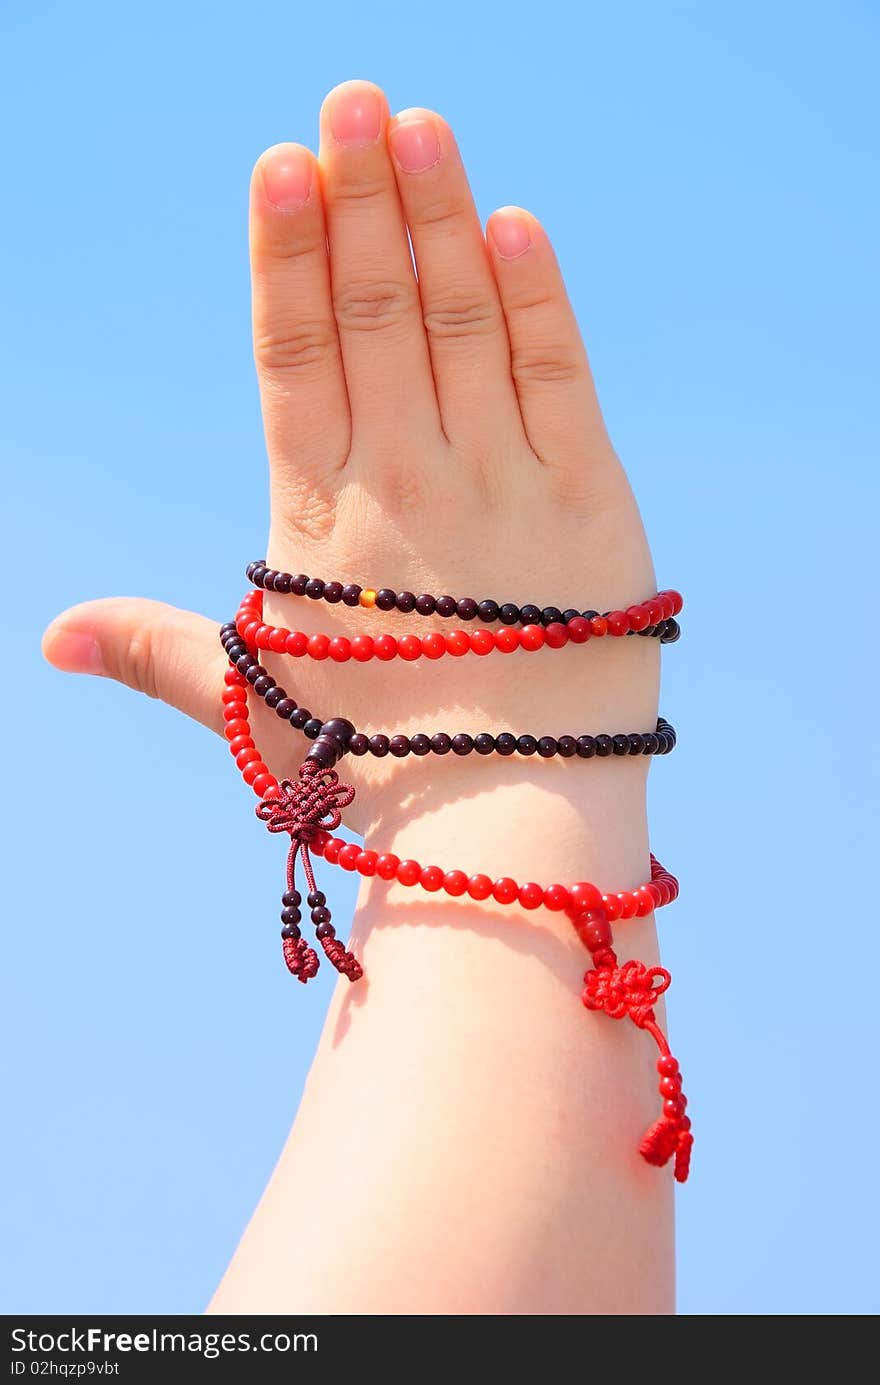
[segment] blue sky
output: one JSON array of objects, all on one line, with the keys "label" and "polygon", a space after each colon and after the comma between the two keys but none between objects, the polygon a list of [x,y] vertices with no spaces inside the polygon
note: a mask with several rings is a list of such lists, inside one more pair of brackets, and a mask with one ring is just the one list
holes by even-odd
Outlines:
[{"label": "blue sky", "polygon": [[511,201],[533,208],[553,235],[590,350],[610,427],[643,506],[660,582],[687,593],[685,638],[665,654],[663,709],[680,731],[679,749],[651,773],[653,847],[683,879],[682,900],[661,918],[665,957],[675,977],[671,1030],[686,1067],[699,1141],[692,1180],[679,1195],[680,1309],[695,1315],[876,1312],[877,1168],[876,692],[877,362],[877,8],[866,4],[461,4],[132,3],[35,3],[2,9],[0,108],[5,174],[0,392],[8,554],[3,1029],[7,1135],[0,1152],[6,1251],[0,1294],[3,1311],[201,1311],[279,1152],[320,1026],[328,987],[293,993],[276,963],[277,843],[259,829],[225,754],[208,733],[114,685],[65,678],[40,663],[39,633],[58,608],[93,595],[142,593],[228,617],[267,529],[265,465],[249,340],[245,186],[260,149],[281,139],[315,140],[317,106],[329,86],[356,75],[382,82],[393,106],[435,105],[455,126],[483,214]]}]

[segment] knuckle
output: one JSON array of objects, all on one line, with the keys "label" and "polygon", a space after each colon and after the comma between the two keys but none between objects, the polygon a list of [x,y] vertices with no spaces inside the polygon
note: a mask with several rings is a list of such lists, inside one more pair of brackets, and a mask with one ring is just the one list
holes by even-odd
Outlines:
[{"label": "knuckle", "polygon": [[435,341],[454,340],[464,338],[482,338],[494,335],[501,327],[501,310],[487,298],[474,296],[456,301],[442,302],[425,311],[423,320],[429,338]]},{"label": "knuckle", "polygon": [[134,629],[131,633],[125,649],[122,673],[124,682],[136,691],[154,699],[159,697],[156,652],[154,634],[148,625]]},{"label": "knuckle", "polygon": [[335,354],[337,347],[335,335],[329,323],[316,321],[304,321],[269,327],[255,335],[254,352],[257,367],[268,372],[295,372],[324,362]]},{"label": "knuckle", "polygon": [[553,346],[543,348],[531,344],[513,349],[511,366],[514,379],[518,385],[528,385],[534,383],[576,383],[584,377],[583,365],[571,355]]},{"label": "knuckle", "polygon": [[349,284],[338,290],[334,297],[334,312],[340,329],[353,333],[368,332],[392,332],[401,329],[414,309],[414,286],[392,281],[371,281]]},{"label": "knuckle", "polygon": [[396,192],[385,178],[364,177],[347,181],[338,181],[332,191],[332,200],[341,210],[348,206],[358,207],[362,204],[370,205],[396,196]]},{"label": "knuckle", "polygon": [[442,230],[447,229],[464,228],[465,212],[461,202],[445,197],[423,203],[414,214],[415,223],[421,228],[438,229]]},{"label": "knuckle", "polygon": [[298,228],[287,229],[268,238],[258,260],[261,269],[268,270],[274,265],[304,260],[324,254],[323,241],[316,236]]},{"label": "knuckle", "polygon": [[536,286],[527,287],[523,286],[518,295],[507,297],[505,301],[508,313],[515,317],[545,315],[548,311],[558,315],[560,308],[560,299],[553,291],[540,289]]}]

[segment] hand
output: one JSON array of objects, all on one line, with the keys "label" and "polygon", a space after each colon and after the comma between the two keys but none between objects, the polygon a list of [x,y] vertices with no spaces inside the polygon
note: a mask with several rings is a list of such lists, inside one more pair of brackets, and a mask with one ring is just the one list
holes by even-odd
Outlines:
[{"label": "hand", "polygon": [[[259,159],[250,185],[254,342],[271,470],[272,520],[267,555],[273,567],[367,585],[605,610],[649,597],[657,588],[635,500],[603,426],[584,347],[547,236],[532,215],[511,206],[493,214],[484,238],[452,133],[439,116],[420,109],[390,119],[384,95],[368,82],[349,82],[333,91],[322,108],[320,157],[299,145],[277,145]],[[367,731],[510,730],[546,734],[652,729],[656,710],[659,659],[656,641],[629,639],[527,653],[360,665],[264,660],[291,695],[323,717],[344,715]],[[45,636],[45,656],[62,669],[106,673],[219,729],[223,660],[215,622],[153,603],[123,599],[88,603],[59,615]],[[413,630],[413,618],[267,595],[264,614],[271,623],[345,633]],[[405,792],[427,762],[365,759],[344,764],[361,791],[351,825],[362,828]],[[258,742],[275,773],[291,773],[307,748],[303,738],[260,706],[253,713]],[[477,771],[487,783],[485,760],[431,757],[431,782],[450,797]],[[529,762],[525,770],[590,780],[590,767]],[[646,759],[617,763],[615,773],[644,779]],[[418,619],[418,632],[456,623]],[[513,771],[507,762],[493,765],[492,778]],[[231,555],[242,564],[260,554]]]},{"label": "hand", "polygon": [[[383,94],[361,81],[336,89],[323,106],[319,160],[299,145],[276,146],[259,160],[250,189],[255,339],[271,474],[272,519],[267,556],[273,567],[367,586],[603,610],[648,598],[657,588],[636,504],[604,428],[583,347],[547,237],[533,217],[512,207],[493,214],[484,239],[450,129],[430,111],[409,111],[390,122]],[[214,1312],[668,1312],[672,1185],[639,1161],[632,1143],[656,1109],[656,1069],[643,1035],[587,1015],[579,1001],[585,952],[563,914],[505,909],[362,879],[353,942],[367,983],[339,982],[292,1137],[214,1303]],[[644,793],[649,757],[579,760],[433,756],[419,761],[345,757],[341,769],[359,788],[347,825],[366,831],[371,847],[447,867],[549,882],[589,879],[615,890],[640,884],[649,869]],[[568,733],[652,729],[657,712],[658,641],[632,637],[527,653],[359,665],[265,658],[281,684],[323,718],[344,715],[366,730]],[[216,622],[144,601],[94,602],[60,615],[44,637],[47,657],[61,668],[111,675],[219,729],[224,666]],[[275,595],[264,606],[268,621],[310,631],[411,631],[414,620]],[[256,740],[276,775],[292,774],[307,744],[261,704],[252,708]],[[629,919],[617,940],[619,956],[657,960],[652,917]],[[302,1196],[302,1169],[320,1170],[320,1196]]]}]

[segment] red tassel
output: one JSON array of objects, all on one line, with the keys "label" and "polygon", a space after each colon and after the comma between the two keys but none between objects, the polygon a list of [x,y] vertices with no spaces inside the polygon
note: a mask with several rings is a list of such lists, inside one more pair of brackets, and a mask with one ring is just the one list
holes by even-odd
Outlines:
[{"label": "red tassel", "polygon": [[667,1041],[657,1023],[653,1005],[669,986],[670,974],[662,967],[647,967],[639,961],[632,960],[620,965],[610,942],[610,930],[606,927],[593,935],[587,932],[588,925],[595,929],[596,920],[585,915],[580,921],[587,945],[594,941],[592,950],[594,966],[584,976],[583,1004],[590,1010],[603,1012],[613,1019],[629,1018],[637,1027],[651,1033],[660,1051],[657,1066],[660,1093],[664,1100],[663,1114],[646,1132],[640,1145],[640,1154],[649,1163],[662,1168],[674,1157],[674,1177],[682,1184],[688,1176],[693,1139],[690,1120],[686,1114],[687,1102],[682,1092],[679,1065],[670,1053]]},{"label": "red tassel", "polygon": [[664,1166],[677,1150],[679,1137],[678,1124],[661,1117],[647,1131],[640,1145],[640,1153],[646,1161],[659,1167]]},{"label": "red tassel", "polygon": [[297,939],[289,938],[282,939],[283,953],[285,962],[291,974],[304,984],[316,975],[318,970],[318,958],[316,952],[306,942],[303,937]]},{"label": "red tassel", "polygon": [[341,974],[346,975],[351,982],[357,981],[363,974],[363,969],[353,953],[347,951],[342,943],[336,937],[322,937],[321,943],[330,962]]}]

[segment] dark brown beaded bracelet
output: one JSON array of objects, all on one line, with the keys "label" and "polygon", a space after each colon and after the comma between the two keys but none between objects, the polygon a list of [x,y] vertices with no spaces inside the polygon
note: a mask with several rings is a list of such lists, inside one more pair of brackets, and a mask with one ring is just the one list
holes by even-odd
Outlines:
[{"label": "dark brown beaded bracelet", "polygon": [[[376,733],[368,735],[353,728],[345,733],[345,749],[354,756],[372,755],[381,758],[389,754],[396,758],[452,753],[462,756],[472,753],[550,757],[581,758],[667,754],[675,747],[677,736],[672,724],[658,716],[656,731],[573,736],[569,735],[535,737],[529,734],[515,735],[511,732],[470,734],[418,733],[413,735]],[[233,621],[221,627],[220,639],[229,661],[276,714],[312,740],[317,740],[328,726],[343,725],[343,718],[326,722],[298,705],[272,677],[246,645]]]},{"label": "dark brown beaded bracelet", "polygon": [[[582,611],[571,608],[564,610],[550,606],[543,608],[530,604],[519,606],[487,599],[480,601],[467,597],[457,599],[448,595],[437,597],[428,594],[416,595],[407,591],[398,593],[388,587],[376,590],[352,583],[346,584],[277,571],[262,561],[249,563],[246,572],[249,582],[262,590],[307,597],[332,604],[417,614],[426,617],[435,615],[467,621],[477,618],[486,623],[537,625],[566,624],[575,619],[609,618],[614,612]],[[678,592],[659,592],[657,597],[635,609],[645,610],[653,604],[659,619],[626,633],[660,638],[661,643],[674,643],[680,636],[680,627],[674,616],[681,610],[682,600]],[[659,617],[663,606],[673,614]],[[641,620],[649,622],[649,615],[644,615]]]}]

